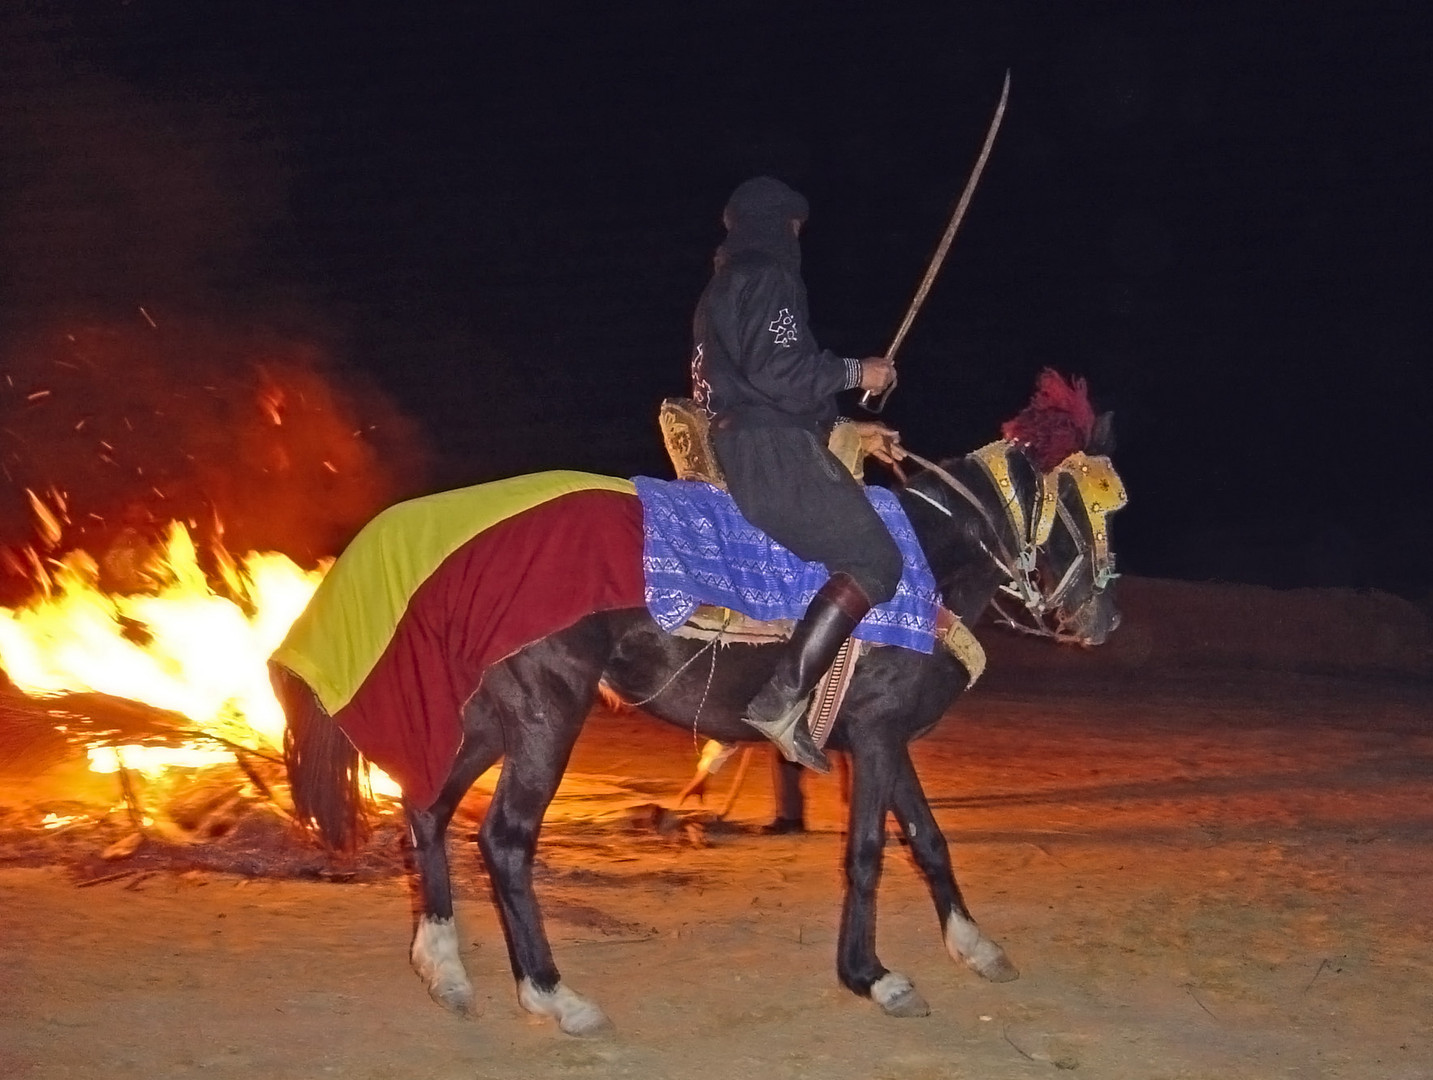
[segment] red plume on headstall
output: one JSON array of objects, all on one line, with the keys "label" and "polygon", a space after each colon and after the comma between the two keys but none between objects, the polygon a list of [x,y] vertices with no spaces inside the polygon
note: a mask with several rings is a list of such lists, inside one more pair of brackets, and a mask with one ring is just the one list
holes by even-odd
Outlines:
[{"label": "red plume on headstall", "polygon": [[1084,449],[1090,441],[1096,418],[1088,397],[1085,379],[1078,377],[1068,381],[1053,369],[1046,368],[1038,377],[1036,390],[1030,402],[1016,417],[1002,425],[1001,433],[1004,438],[1021,445],[1042,472],[1049,472],[1071,454]]}]

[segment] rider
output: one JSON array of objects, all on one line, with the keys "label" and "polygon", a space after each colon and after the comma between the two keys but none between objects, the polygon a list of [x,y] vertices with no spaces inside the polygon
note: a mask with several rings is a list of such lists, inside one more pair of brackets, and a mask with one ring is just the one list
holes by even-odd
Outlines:
[{"label": "rider", "polygon": [[[799,232],[809,213],[806,199],[777,179],[758,176],[739,185],[722,215],[728,235],[716,252],[714,274],[699,300],[694,319],[693,396],[710,418],[713,450],[735,504],[747,520],[806,561],[823,563],[831,576],[811,600],[771,678],[747,706],[744,720],[774,742],[786,759],[826,773],[830,763],[813,741],[804,719],[806,700],[866,611],[894,596],[903,569],[900,551],[853,476],[828,449],[827,442],[837,414],[835,394],[851,388],[880,392],[895,381],[893,363],[885,357],[845,358],[817,347],[808,326],[807,293],[800,274]],[[888,464],[904,456],[894,432],[876,423],[859,423],[863,449]]]}]

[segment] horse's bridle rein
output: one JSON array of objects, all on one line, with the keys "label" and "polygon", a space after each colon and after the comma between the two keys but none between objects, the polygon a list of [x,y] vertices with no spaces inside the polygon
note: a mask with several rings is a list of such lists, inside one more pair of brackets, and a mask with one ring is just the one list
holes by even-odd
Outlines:
[{"label": "horse's bridle rein", "polygon": [[[1064,642],[1081,642],[1082,638],[1065,630],[1058,609],[1087,561],[1096,592],[1104,589],[1116,577],[1105,518],[1127,502],[1123,486],[1107,458],[1074,453],[1048,474],[1037,474],[1037,487],[1029,516],[1018,499],[1007,456],[1015,444],[996,441],[971,454],[1000,496],[1006,525],[1018,548],[1013,554],[1004,541],[1004,533],[985,504],[966,485],[941,466],[907,450],[906,455],[960,495],[983,517],[997,550],[980,545],[1007,580],[1000,591],[1019,602],[1029,622],[1013,617],[997,601],[991,604],[999,621],[1020,632]],[[1056,516],[1064,523],[1077,552],[1054,589],[1043,591],[1037,579],[1038,554],[1049,542]],[[1071,476],[1091,527],[1093,542],[1088,541],[1059,494],[1061,475]],[[951,517],[950,509],[909,485],[905,489]],[[1046,622],[1052,611],[1061,625],[1053,628]]]}]

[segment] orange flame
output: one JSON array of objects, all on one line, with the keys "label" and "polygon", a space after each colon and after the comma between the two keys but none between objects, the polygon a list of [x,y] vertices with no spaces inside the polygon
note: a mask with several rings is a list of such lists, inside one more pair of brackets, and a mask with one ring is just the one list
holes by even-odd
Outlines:
[{"label": "orange flame", "polygon": [[[100,590],[97,561],[83,550],[69,553],[41,580],[42,595],[17,609],[0,608],[0,666],[23,693],[42,698],[89,690],[132,700],[185,715],[199,731],[238,745],[266,751],[282,747],[284,718],[268,681],[266,661],[310,599],[329,564],[307,572],[280,553],[251,553],[236,561],[221,549],[217,561],[225,596],[210,586],[187,528],[171,523],[162,555],[147,570],[157,587],[143,594],[113,595]],[[94,745],[88,750],[93,770],[108,773],[122,767],[155,776],[170,766],[196,767],[231,759],[230,752],[210,741],[199,739],[181,747]],[[386,792],[392,781],[375,774],[374,791]]]}]

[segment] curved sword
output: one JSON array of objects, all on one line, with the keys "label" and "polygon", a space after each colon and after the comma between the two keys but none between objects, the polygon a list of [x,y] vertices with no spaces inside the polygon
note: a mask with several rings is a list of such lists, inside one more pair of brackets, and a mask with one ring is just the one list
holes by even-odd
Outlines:
[{"label": "curved sword", "polygon": [[[1002,92],[979,155],[946,229],[892,343],[885,356],[893,360],[939,271],[967,209],[987,161],[1006,108],[1011,78],[1008,68],[1003,81]],[[886,389],[878,393],[866,391],[859,400],[861,407],[872,413],[880,413],[895,385],[893,381]]]}]

